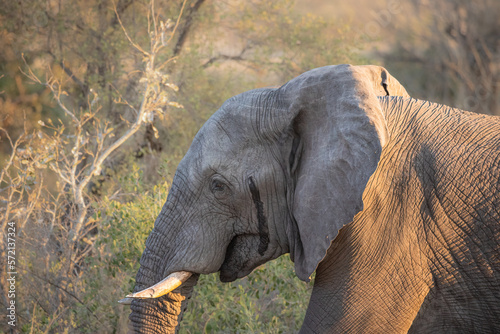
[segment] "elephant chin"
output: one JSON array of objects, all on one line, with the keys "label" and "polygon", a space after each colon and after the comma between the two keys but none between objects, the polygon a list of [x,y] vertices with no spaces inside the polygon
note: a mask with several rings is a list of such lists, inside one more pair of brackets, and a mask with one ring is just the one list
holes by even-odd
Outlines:
[{"label": "elephant chin", "polygon": [[232,271],[225,270],[221,268],[220,272],[219,273],[219,277],[221,282],[225,282],[227,283],[235,281],[238,277],[236,272]]},{"label": "elephant chin", "polygon": [[260,254],[258,252],[260,241],[260,235],[238,235],[231,241],[226,251],[225,259],[219,270],[220,274],[220,280],[223,282],[231,282],[244,277],[251,273],[256,267],[269,261],[272,258],[265,258]]},{"label": "elephant chin", "polygon": [[242,278],[246,276],[252,272],[253,268],[251,269],[237,269],[232,267],[226,266],[224,263],[223,265],[220,269],[219,273],[219,277],[221,282],[232,282],[236,280],[237,279]]}]

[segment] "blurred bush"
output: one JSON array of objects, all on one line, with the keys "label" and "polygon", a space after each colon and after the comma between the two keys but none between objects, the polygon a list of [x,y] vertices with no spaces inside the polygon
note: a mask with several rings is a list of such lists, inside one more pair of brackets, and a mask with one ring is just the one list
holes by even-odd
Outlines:
[{"label": "blurred bush", "polygon": [[295,333],[299,331],[303,321],[312,289],[312,283],[304,283],[295,276],[293,264],[287,254],[256,269],[246,277],[227,284],[221,284],[216,273],[200,277],[180,330],[180,333],[198,333],[202,331],[208,333]]},{"label": "blurred bush", "polygon": [[444,0],[437,2],[422,0],[410,0],[407,10],[413,15],[403,15],[399,19],[405,22],[395,34],[395,41],[388,51],[381,55],[386,66],[399,80],[413,97],[445,104],[473,112],[496,115],[500,115],[500,19],[500,2],[496,0],[473,1],[455,0]]}]

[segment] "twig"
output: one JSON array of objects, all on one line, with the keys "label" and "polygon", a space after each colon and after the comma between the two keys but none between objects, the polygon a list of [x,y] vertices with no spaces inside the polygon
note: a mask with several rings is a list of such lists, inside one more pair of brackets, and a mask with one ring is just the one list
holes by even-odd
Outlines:
[{"label": "twig", "polygon": [[124,33],[128,40],[135,48],[146,56],[150,57],[150,54],[143,49],[137,44],[132,40],[124,26],[118,13],[116,4],[113,0],[113,8],[116,15],[118,21]]},{"label": "twig", "polygon": [[192,17],[194,13],[196,13],[199,8],[203,3],[206,0],[197,0],[195,4],[192,7],[192,9],[189,14],[186,18],[186,23],[185,21],[184,27],[174,48],[173,53],[174,56],[179,54],[184,43],[186,39],[186,37],[190,29],[192,21]]},{"label": "twig", "polygon": [[176,32],[180,22],[180,20],[182,16],[185,6],[187,2],[187,0],[183,0],[185,1],[183,3],[175,25],[170,37],[167,41],[166,44],[168,45],[172,39]]},{"label": "twig", "polygon": [[62,291],[73,298],[79,303],[85,307],[93,317],[95,317],[98,322],[102,324],[100,320],[90,309],[86,304],[75,295],[57,284],[52,282],[49,280],[41,277],[29,270],[24,267],[18,265],[19,268],[24,270],[40,280],[41,280],[49,284]]}]

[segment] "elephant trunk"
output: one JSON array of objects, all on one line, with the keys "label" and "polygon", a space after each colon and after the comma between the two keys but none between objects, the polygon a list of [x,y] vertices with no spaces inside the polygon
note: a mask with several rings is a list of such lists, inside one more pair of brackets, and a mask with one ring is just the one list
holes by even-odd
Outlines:
[{"label": "elephant trunk", "polygon": [[[134,299],[131,304],[131,309],[129,329],[129,333],[177,333],[184,311],[186,310],[188,301],[192,295],[193,289],[197,282],[199,275],[195,274],[190,277],[184,284],[162,297],[149,299]],[[157,276],[146,267],[142,265],[137,275],[136,291],[151,285],[151,282],[144,278]]]},{"label": "elephant trunk", "polygon": [[[183,313],[187,307],[188,299],[192,296],[193,288],[197,282],[199,275],[193,273],[184,283],[162,297],[145,299],[133,299],[131,303],[131,309],[129,329],[129,333],[176,333],[178,329]],[[136,276],[136,283],[134,293],[151,287],[165,278],[164,276],[166,263],[170,257],[169,252],[173,249],[164,245],[169,243],[160,236],[163,234],[155,233],[151,233],[146,243],[146,248],[141,258],[140,262],[141,266]],[[159,215],[157,223],[167,220],[164,215]]]}]

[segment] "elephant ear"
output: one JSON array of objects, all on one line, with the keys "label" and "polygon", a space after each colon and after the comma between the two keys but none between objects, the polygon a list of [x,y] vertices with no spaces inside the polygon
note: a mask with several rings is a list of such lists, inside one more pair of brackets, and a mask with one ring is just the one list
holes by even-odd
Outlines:
[{"label": "elephant ear", "polygon": [[288,109],[280,119],[293,128],[295,138],[293,148],[299,147],[300,152],[292,152],[290,160],[296,160],[292,164],[291,175],[295,182],[295,189],[290,198],[294,223],[290,246],[291,257],[295,263],[296,274],[301,279],[307,281],[325,256],[328,249],[342,227],[352,221],[355,215],[363,209],[362,195],[369,178],[376,169],[383,147],[388,142],[390,135],[377,96],[384,96],[394,92],[401,96],[409,96],[404,89],[384,68],[377,66],[361,66],[339,65],[319,68],[305,73],[287,83],[278,90],[284,95]]}]

